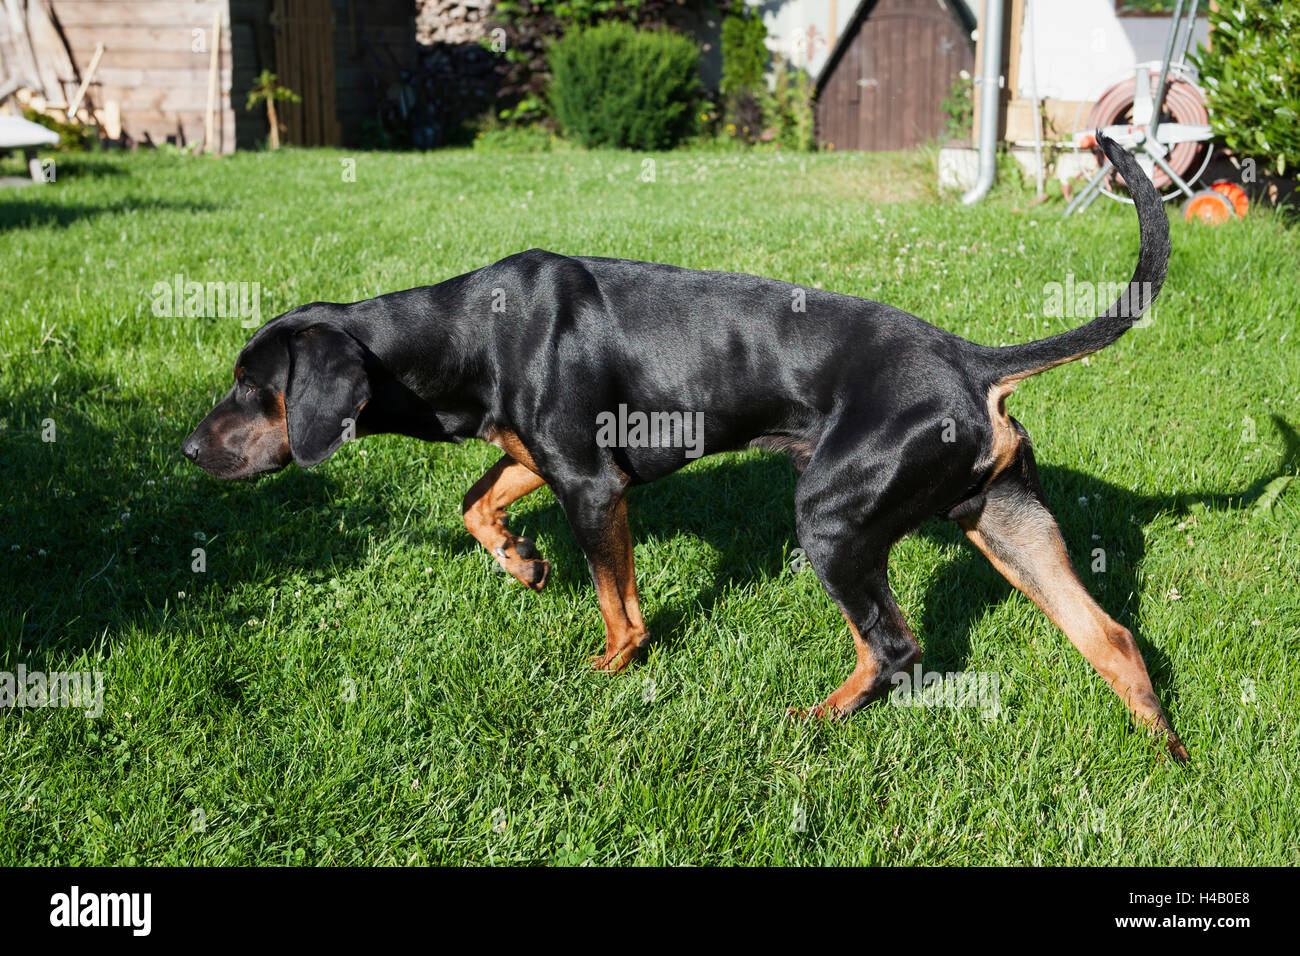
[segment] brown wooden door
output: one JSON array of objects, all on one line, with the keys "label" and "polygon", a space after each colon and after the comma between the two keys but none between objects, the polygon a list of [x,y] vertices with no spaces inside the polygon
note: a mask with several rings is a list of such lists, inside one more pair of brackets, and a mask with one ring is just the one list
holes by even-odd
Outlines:
[{"label": "brown wooden door", "polygon": [[941,103],[961,70],[974,71],[974,46],[953,4],[956,0],[878,0],[847,39],[822,86],[817,103],[818,141],[838,149],[865,150],[894,150],[914,147],[941,138],[944,125]]},{"label": "brown wooden door", "polygon": [[301,96],[301,102],[279,101],[276,106],[285,127],[285,142],[304,146],[338,145],[340,135],[337,115],[334,67],[334,21],[330,0],[275,0],[271,21],[275,32],[276,71],[279,82]]}]

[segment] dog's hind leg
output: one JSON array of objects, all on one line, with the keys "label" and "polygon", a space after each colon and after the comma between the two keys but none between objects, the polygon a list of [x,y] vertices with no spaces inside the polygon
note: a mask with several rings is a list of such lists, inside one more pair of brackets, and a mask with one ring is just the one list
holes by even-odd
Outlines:
[{"label": "dog's hind leg", "polygon": [[465,495],[463,503],[463,516],[466,528],[482,544],[504,569],[525,585],[540,592],[545,586],[550,570],[550,563],[540,557],[533,542],[525,537],[513,535],[506,526],[506,507],[545,484],[545,480],[509,455],[505,455],[480,478]]},{"label": "dog's hind leg", "polygon": [[[856,596],[835,601],[849,624],[856,655],[856,664],[850,676],[819,705],[805,711],[791,707],[790,714],[832,718],[846,716],[866,704],[884,695],[892,687],[894,675],[907,670],[920,658],[920,648],[895,601],[886,581],[884,564],[858,580]],[[818,575],[828,590],[851,583],[846,579],[842,581],[835,571],[824,563]],[[812,552],[807,552],[815,570],[819,563]]]},{"label": "dog's hind leg", "polygon": [[894,675],[910,668],[920,656],[920,648],[888,586],[886,566],[890,549],[901,530],[886,517],[902,518],[903,514],[884,506],[887,495],[872,489],[871,477],[852,464],[831,470],[815,460],[800,480],[796,495],[796,518],[800,544],[823,586],[849,623],[856,654],[856,664],[849,678],[818,706],[806,711],[790,710],[794,715],[841,717],[884,695],[892,685]]},{"label": "dog's hind leg", "polygon": [[1054,517],[1046,506],[1028,442],[1022,442],[1013,463],[988,486],[981,510],[959,520],[969,539],[987,556],[995,568],[1045,612],[1125,702],[1139,723],[1164,736],[1171,756],[1184,761],[1188,753],[1170,726],[1161,708],[1133,635],[1103,611],[1076,576]]}]

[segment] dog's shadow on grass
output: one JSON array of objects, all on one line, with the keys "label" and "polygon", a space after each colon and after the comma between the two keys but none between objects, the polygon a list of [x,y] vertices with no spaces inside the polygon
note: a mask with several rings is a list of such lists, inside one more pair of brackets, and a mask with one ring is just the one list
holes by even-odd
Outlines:
[{"label": "dog's shadow on grass", "polygon": [[179,443],[202,411],[180,416],[120,394],[112,380],[67,369],[59,376],[57,397],[49,386],[0,394],[0,548],[0,670],[11,670],[18,661],[38,670],[52,654],[67,655],[119,641],[130,632],[145,634],[180,628],[199,632],[216,619],[242,625],[254,612],[234,598],[241,586],[303,572],[308,579],[362,562],[375,538],[396,535],[401,521],[378,496],[366,495],[355,473],[310,474],[294,468],[255,483],[225,483],[207,477],[180,457]]},{"label": "dog's shadow on grass", "polygon": [[[684,584],[680,594],[660,603],[647,622],[657,646],[670,648],[682,640],[689,619],[714,613],[732,588],[791,574],[791,559],[798,544],[792,508],[797,474],[782,456],[759,453],[731,462],[705,464],[633,490],[629,498],[629,521],[634,542],[668,541],[686,534],[705,541],[716,555],[712,576],[700,582],[685,568],[669,577]],[[1175,494],[1141,494],[1081,471],[1040,463],[1040,479],[1080,578],[1106,612],[1134,633],[1159,692],[1170,682],[1169,664],[1158,635],[1144,636],[1139,620],[1140,596],[1139,572],[1145,556],[1144,529],[1162,514],[1181,514],[1199,506],[1211,509],[1248,508],[1274,478],[1300,470],[1300,438],[1289,424],[1276,415],[1273,422],[1284,439],[1284,451],[1278,466],[1241,489]],[[915,534],[946,547],[957,557],[943,562],[926,587],[918,618],[910,621],[923,642],[925,670],[962,670],[969,655],[969,634],[980,616],[1009,597],[1013,588],[965,538],[956,524],[938,518],[927,521]],[[586,565],[567,531],[557,504],[523,513],[514,530],[527,534],[540,532],[561,545],[552,557],[554,582],[586,584]]]},{"label": "dog's shadow on grass", "polygon": [[[95,646],[133,620],[146,633],[160,627],[206,628],[215,614],[234,626],[250,614],[230,596],[240,585],[305,572],[311,576],[360,563],[375,540],[401,533],[402,518],[347,471],[312,475],[293,468],[255,485],[215,482],[180,462],[177,446],[184,431],[156,410],[113,395],[111,384],[69,371],[60,379],[60,394],[83,396],[82,404],[55,405],[48,389],[0,397],[0,468],[7,480],[0,504],[0,670],[23,658],[33,667],[57,647],[61,654]],[[797,541],[793,517],[794,471],[782,456],[756,453],[732,460],[715,459],[631,492],[629,512],[633,541],[668,543],[687,535],[706,541],[715,559],[707,573],[670,569],[649,622],[659,646],[672,648],[695,617],[716,613],[734,587],[769,583],[788,573]],[[1183,495],[1143,495],[1075,470],[1041,465],[1043,484],[1084,583],[1109,613],[1136,634],[1158,687],[1167,681],[1167,660],[1138,627],[1139,570],[1144,556],[1143,529],[1162,513],[1183,511],[1197,501],[1211,508],[1242,507],[1258,498],[1273,478],[1300,468],[1300,442],[1288,423],[1274,417],[1286,448],[1279,466],[1244,488]],[[1008,597],[1011,588],[951,523],[934,520],[917,532],[934,542],[959,545],[929,582],[914,626],[924,640],[926,669],[961,669],[969,654],[969,632],[979,616]],[[554,585],[588,588],[587,568],[559,508],[554,502],[537,507],[522,503],[512,530],[548,540]],[[482,550],[457,527],[450,544],[440,535],[435,550],[458,561]],[[42,441],[44,410],[49,409],[58,440]],[[160,456],[176,455],[176,468],[149,466]],[[198,549],[205,553],[206,572],[193,570]],[[1097,548],[1104,552],[1105,571],[1094,571]],[[192,598],[215,587],[208,600],[194,605]],[[115,419],[111,426],[102,425],[106,405]]]}]

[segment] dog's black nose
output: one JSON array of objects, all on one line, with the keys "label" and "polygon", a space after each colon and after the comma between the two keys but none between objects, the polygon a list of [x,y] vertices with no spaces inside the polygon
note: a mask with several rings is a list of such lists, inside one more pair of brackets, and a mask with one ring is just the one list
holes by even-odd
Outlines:
[{"label": "dog's black nose", "polygon": [[200,451],[200,446],[198,442],[191,438],[184,443],[182,447],[182,451],[185,456],[192,461],[196,461]]}]

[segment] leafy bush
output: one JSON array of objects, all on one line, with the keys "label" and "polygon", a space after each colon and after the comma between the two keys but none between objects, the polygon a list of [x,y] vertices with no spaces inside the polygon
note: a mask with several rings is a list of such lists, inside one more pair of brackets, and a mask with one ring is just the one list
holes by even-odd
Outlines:
[{"label": "leafy bush", "polygon": [[513,123],[528,124],[545,118],[545,94],[551,79],[547,62],[547,51],[554,42],[570,30],[612,21],[630,22],[644,29],[665,28],[670,18],[687,9],[711,8],[712,0],[551,0],[497,0],[488,24],[489,34],[483,41],[502,53],[501,82],[498,96],[504,108],[498,117]]},{"label": "leafy bush", "polygon": [[482,45],[474,43],[455,44],[439,42],[419,46],[411,86],[415,93],[415,103],[409,110],[408,127],[412,144],[423,149],[432,146],[465,144],[471,140],[477,123],[493,107],[499,81],[499,58]]},{"label": "leafy bush", "polygon": [[754,91],[762,85],[769,54],[766,45],[767,31],[760,16],[741,6],[724,18],[721,34],[721,46],[723,62],[720,89],[725,96],[745,90]]},{"label": "leafy bush", "polygon": [[489,46],[477,42],[457,43],[437,42],[416,44],[412,60],[406,66],[393,62],[386,64],[377,59],[372,77],[376,93],[375,113],[363,119],[357,145],[367,149],[422,149],[471,143],[484,119],[495,110],[502,60]]},{"label": "leafy bush", "polygon": [[722,73],[719,91],[723,102],[721,138],[739,145],[774,142],[778,147],[795,150],[809,150],[815,147],[815,129],[812,84],[805,69],[792,69],[783,58],[777,56],[770,86],[765,75],[771,55],[767,47],[767,31],[760,14],[737,2],[724,19],[721,33]]},{"label": "leafy bush", "polygon": [[1295,38],[1300,31],[1300,0],[1277,0],[1268,3],[1222,0],[1220,8],[1209,13],[1211,29],[1209,49],[1202,49],[1195,58],[1211,110],[1211,122],[1217,134],[1234,151],[1263,158],[1281,174],[1300,163],[1300,59]]},{"label": "leafy bush", "polygon": [[966,70],[962,70],[952,83],[947,94],[941,103],[941,109],[945,118],[943,138],[947,141],[965,141],[968,145],[972,135],[974,99],[973,94],[974,85],[973,78]]},{"label": "leafy bush", "polygon": [[552,46],[548,60],[553,76],[549,93],[554,112],[564,132],[586,146],[610,146],[646,150],[671,148],[693,131],[696,121],[696,105],[699,89],[699,52],[694,43],[682,36],[661,31],[638,31],[628,24],[615,22],[570,32]]},{"label": "leafy bush", "polygon": [[91,148],[95,141],[91,128],[78,122],[62,122],[36,110],[29,108],[23,110],[23,116],[28,120],[43,126],[59,135],[59,142],[51,148],[61,151],[70,152],[80,152]]},{"label": "leafy bush", "polygon": [[552,151],[558,145],[557,138],[553,132],[535,124],[526,126],[490,126],[477,133],[473,143],[475,150],[508,153],[531,153]]},{"label": "leafy bush", "polygon": [[766,45],[767,30],[760,16],[750,12],[742,3],[724,18],[721,33],[722,71],[720,85],[726,129],[729,135],[746,143],[754,143],[764,128],[763,101],[767,93],[764,75],[769,55]]},{"label": "leafy bush", "polygon": [[774,140],[779,147],[799,151],[808,151],[815,148],[815,120],[812,83],[806,71],[801,68],[790,70],[784,61],[780,61],[775,69],[772,88],[765,96],[763,102],[766,127],[760,138]]}]

